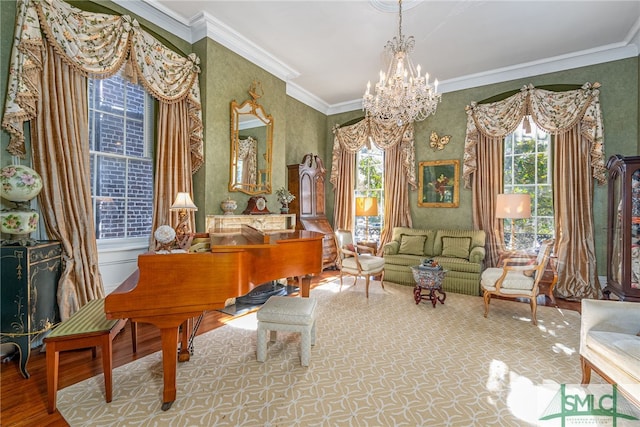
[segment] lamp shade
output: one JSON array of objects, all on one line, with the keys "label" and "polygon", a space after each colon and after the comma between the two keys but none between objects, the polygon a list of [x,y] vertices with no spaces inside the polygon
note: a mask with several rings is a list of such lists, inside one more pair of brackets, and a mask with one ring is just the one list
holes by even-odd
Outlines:
[{"label": "lamp shade", "polygon": [[376,197],[356,197],[356,216],[378,216],[378,203]]},{"label": "lamp shade", "polygon": [[529,194],[498,194],[496,202],[496,217],[499,218],[517,219],[524,218],[529,218],[531,215],[531,199]]},{"label": "lamp shade", "polygon": [[178,192],[175,200],[170,209],[172,210],[189,209],[197,211],[198,209],[192,200],[190,194],[186,192]]}]

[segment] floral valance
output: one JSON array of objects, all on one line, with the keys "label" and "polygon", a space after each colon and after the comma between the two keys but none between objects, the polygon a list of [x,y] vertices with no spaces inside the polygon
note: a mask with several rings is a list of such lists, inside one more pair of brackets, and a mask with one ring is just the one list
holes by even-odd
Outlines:
[{"label": "floral valance", "polygon": [[529,116],[541,128],[552,134],[564,133],[579,123],[582,136],[591,142],[590,157],[593,177],[602,185],[606,180],[606,168],[604,158],[604,146],[603,129],[599,98],[600,83],[593,83],[586,83],[578,90],[555,92],[536,88],[532,85],[524,86],[520,92],[502,101],[484,104],[473,103],[467,107],[467,126],[464,157],[463,176],[466,188],[470,188],[470,177],[477,170],[476,149],[479,133],[491,138],[503,138],[517,128],[524,116]]},{"label": "floral valance", "polygon": [[371,142],[383,150],[401,144],[403,156],[403,165],[406,171],[408,182],[412,187],[416,189],[414,131],[413,122],[401,127],[392,124],[386,125],[370,117],[367,117],[357,123],[345,127],[335,126],[333,130],[334,139],[330,182],[335,186],[338,178],[339,164],[342,152],[357,152],[364,146],[370,147]]},{"label": "floral valance", "polygon": [[195,54],[184,57],[167,48],[147,32],[140,28],[136,20],[126,15],[122,16],[85,12],[59,0],[19,0],[17,4],[17,22],[14,38],[9,75],[9,82],[2,125],[12,136],[8,149],[10,153],[24,158],[25,154],[23,126],[24,122],[34,119],[38,113],[35,107],[38,96],[36,83],[42,68],[43,35],[70,67],[87,76],[95,78],[109,77],[119,71],[126,62],[125,74],[130,80],[142,84],[155,98],[164,103],[175,103],[186,99],[189,107],[190,141],[193,173],[203,164],[202,124],[198,73],[200,72],[198,59]]}]

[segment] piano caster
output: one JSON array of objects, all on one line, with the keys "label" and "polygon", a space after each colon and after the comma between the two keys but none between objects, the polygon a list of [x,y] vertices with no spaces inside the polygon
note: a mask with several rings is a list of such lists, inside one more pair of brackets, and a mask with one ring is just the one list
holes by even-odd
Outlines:
[{"label": "piano caster", "polygon": [[162,411],[166,411],[170,409],[173,403],[173,401],[169,402],[163,402],[161,409]]}]

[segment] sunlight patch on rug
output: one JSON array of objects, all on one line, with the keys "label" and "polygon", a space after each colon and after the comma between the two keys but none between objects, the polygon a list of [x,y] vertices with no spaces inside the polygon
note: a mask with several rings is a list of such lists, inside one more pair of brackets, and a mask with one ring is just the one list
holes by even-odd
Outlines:
[{"label": "sunlight patch on rug", "polygon": [[177,399],[169,411],[161,412],[162,366],[159,352],[115,369],[113,399],[110,404],[105,403],[102,374],[58,391],[58,409],[71,426],[134,425],[305,426],[338,425],[432,425],[445,426],[481,425],[518,426],[535,423],[536,396],[544,393],[548,385],[579,382],[581,377],[578,352],[580,320],[579,313],[547,307],[538,307],[538,327],[531,325],[529,304],[493,299],[488,318],[483,317],[483,298],[448,293],[445,305],[415,304],[411,288],[386,282],[383,290],[377,281],[371,282],[368,300],[364,294],[364,280],[353,286],[353,279],[345,279],[341,292],[338,279],[314,288],[310,296],[317,299],[317,341],[311,352],[311,365],[307,368],[300,366],[299,334],[278,333],[278,341],[269,345],[266,363],[256,362],[256,313],[234,319],[224,326],[197,337],[191,361],[178,364]]}]

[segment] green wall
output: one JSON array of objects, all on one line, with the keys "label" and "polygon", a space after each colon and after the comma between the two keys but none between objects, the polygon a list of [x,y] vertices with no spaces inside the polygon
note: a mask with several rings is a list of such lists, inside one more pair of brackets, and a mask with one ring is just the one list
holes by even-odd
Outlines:
[{"label": "green wall", "polygon": [[[474,101],[480,101],[505,92],[518,89],[529,83],[538,86],[557,84],[582,84],[586,82],[601,82],[600,99],[603,116],[605,141],[605,156],[607,160],[612,154],[638,155],[640,151],[638,139],[640,118],[639,107],[639,57],[616,61],[473,88],[443,94],[442,101],[434,115],[415,125],[416,147],[416,162],[438,160],[459,159],[462,167],[466,121],[465,106]],[[423,208],[417,206],[417,191],[410,192],[410,197],[413,225],[420,228],[472,228],[472,219],[470,213],[472,198],[471,191],[461,187],[459,208]],[[596,237],[596,250],[599,263],[604,263],[606,254],[606,201],[607,191],[606,186],[596,186],[594,193],[594,217]],[[451,142],[441,151],[435,151],[429,147],[429,138],[431,131],[452,136]],[[354,117],[356,112],[349,112],[328,117],[328,129],[337,124],[342,124]]]}]

